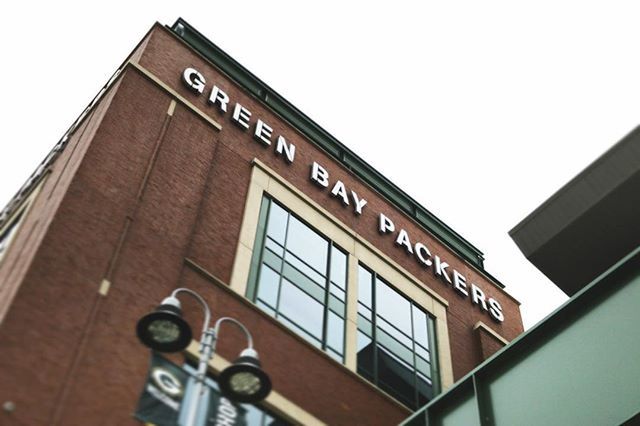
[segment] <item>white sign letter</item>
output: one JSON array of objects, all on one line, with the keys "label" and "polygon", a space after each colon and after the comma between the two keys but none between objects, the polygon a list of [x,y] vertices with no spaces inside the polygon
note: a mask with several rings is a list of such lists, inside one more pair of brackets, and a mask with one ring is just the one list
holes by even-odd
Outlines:
[{"label": "white sign letter", "polygon": [[359,199],[358,194],[353,191],[351,191],[353,201],[355,202],[354,210],[357,215],[361,215],[363,207],[368,203],[365,199]]},{"label": "white sign letter", "polygon": [[440,277],[444,277],[444,278],[447,282],[451,284],[452,282],[451,278],[449,276],[446,271],[446,268],[450,266],[445,262],[441,262],[441,259],[436,254],[435,259],[435,274]]},{"label": "white sign letter", "polygon": [[415,244],[415,252],[418,259],[420,263],[422,263],[424,266],[429,267],[432,265],[432,261],[430,260],[431,254],[427,247],[423,244],[419,242]]},{"label": "white sign letter", "polygon": [[485,298],[485,296],[481,289],[478,288],[475,284],[471,284],[471,289],[472,299],[473,303],[481,305],[484,310],[488,310]]},{"label": "white sign letter", "polygon": [[260,119],[258,119],[255,127],[254,138],[259,141],[268,146],[272,144],[270,139],[273,129],[265,123]]},{"label": "white sign letter", "polygon": [[349,202],[345,187],[343,183],[339,180],[338,180],[332,189],[331,192],[332,195],[341,199],[342,203],[345,205],[349,205]]},{"label": "white sign letter", "polygon": [[454,268],[453,272],[454,282],[454,288],[458,291],[465,296],[468,296],[468,292],[466,289],[466,278],[462,275],[456,270]]},{"label": "white sign letter", "polygon": [[399,232],[397,237],[395,241],[396,244],[402,246],[406,249],[408,253],[413,254],[413,251],[412,246],[409,239],[408,233],[403,229],[402,228]]},{"label": "white sign letter", "polygon": [[502,308],[499,302],[492,298],[489,298],[489,303],[490,307],[489,312],[492,317],[498,321],[501,322],[504,320],[504,316],[502,310]]},{"label": "white sign letter", "polygon": [[311,180],[318,184],[318,185],[322,187],[327,188],[329,183],[328,180],[329,176],[327,171],[321,166],[317,163],[313,161],[311,172],[311,177],[310,175]]},{"label": "white sign letter", "polygon": [[249,129],[249,121],[251,114],[251,112],[238,103],[236,103],[232,117],[234,121],[236,121],[238,125],[245,129]]},{"label": "white sign letter", "polygon": [[203,93],[205,85],[205,80],[203,76],[196,70],[192,68],[186,68],[183,73],[182,78],[183,76],[183,82],[196,93],[201,94]]},{"label": "white sign letter", "polygon": [[384,214],[380,213],[379,218],[379,232],[383,234],[391,232],[393,232],[395,229],[394,223],[387,217]]},{"label": "white sign letter", "polygon": [[285,152],[285,157],[288,163],[293,163],[295,156],[295,145],[291,144],[287,144],[285,138],[281,136],[278,136],[276,150],[277,154],[281,155]]},{"label": "white sign letter", "polygon": [[227,113],[227,105],[230,99],[227,94],[218,87],[219,86],[214,85],[211,91],[208,101],[210,104],[214,105],[217,103],[219,104],[219,108],[222,112]]}]

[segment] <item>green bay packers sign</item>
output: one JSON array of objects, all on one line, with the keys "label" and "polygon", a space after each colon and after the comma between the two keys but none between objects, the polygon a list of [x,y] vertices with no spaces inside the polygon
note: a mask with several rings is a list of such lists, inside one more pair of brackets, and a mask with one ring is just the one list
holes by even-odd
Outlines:
[{"label": "green bay packers sign", "polygon": [[[196,380],[187,370],[176,365],[156,353],[152,353],[151,362],[146,382],[137,406],[135,417],[143,422],[159,426],[182,426],[185,417],[183,401],[192,398],[191,389]],[[222,425],[233,426],[246,426],[246,410],[222,395],[211,383],[206,383],[200,406],[199,420],[198,424],[206,426]]]},{"label": "green bay packers sign", "polygon": [[[449,264],[445,257],[446,253],[438,253],[424,241],[420,241],[418,235],[412,235],[400,226],[396,226],[392,217],[384,212],[375,212],[378,216],[378,231],[380,235],[389,235],[389,241],[393,241],[396,247],[415,259],[425,271],[431,271],[437,280],[449,287],[460,296],[466,298],[492,317],[496,322],[501,323],[505,320],[502,306],[495,294],[494,288],[479,285]],[[224,114],[232,110],[230,119],[241,131],[250,133],[254,142],[266,149],[271,148],[276,156],[281,158],[288,164],[295,163],[297,148],[285,135],[274,133],[274,128],[261,118],[253,114],[249,109],[238,102],[233,102],[225,90],[214,83],[210,83],[211,89],[207,103],[211,107],[217,109],[217,113]],[[345,207],[349,206],[356,217],[366,214],[370,214],[367,200],[342,181],[330,175],[328,169],[315,160],[309,164],[310,173],[309,178],[321,191],[326,191],[329,196],[335,199]],[[204,75],[194,68],[188,67],[182,72],[182,80],[186,87],[197,96],[203,95],[207,84]]]}]

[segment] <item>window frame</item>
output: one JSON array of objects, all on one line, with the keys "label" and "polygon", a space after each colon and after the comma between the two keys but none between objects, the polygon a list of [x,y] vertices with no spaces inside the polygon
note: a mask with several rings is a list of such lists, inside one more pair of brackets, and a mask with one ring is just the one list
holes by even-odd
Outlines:
[{"label": "window frame", "polygon": [[[341,221],[258,159],[254,158],[237,248],[229,286],[233,291],[247,299],[247,288],[251,269],[256,267],[253,252],[257,248],[256,237],[259,224],[259,215],[262,198],[265,194],[274,199],[289,211],[326,237],[334,242],[348,254],[347,309],[345,339],[345,360],[342,366],[353,372],[354,376],[386,396],[397,404],[404,405],[365,378],[357,374],[357,342],[358,264],[363,263],[380,275],[397,291],[412,300],[425,312],[435,319],[435,335],[437,351],[432,354],[437,357],[439,370],[440,393],[453,386],[453,371],[449,340],[447,317],[448,302],[396,262]],[[308,343],[312,347],[332,361],[337,362],[323,351]],[[290,330],[291,334],[303,340]]]},{"label": "window frame", "polygon": [[[373,370],[370,378],[360,372],[360,368],[357,369],[358,374],[380,387],[380,379],[378,349],[379,345],[392,354],[391,357],[400,357],[392,349],[384,346],[378,338],[378,320],[381,319],[403,336],[411,341],[411,348],[405,347],[411,351],[413,357],[412,364],[414,380],[414,405],[406,405],[412,409],[416,409],[421,406],[414,377],[418,374],[416,345],[420,345],[415,339],[415,318],[413,310],[417,309],[424,313],[427,321],[427,337],[428,341],[426,350],[429,356],[428,362],[430,366],[429,376],[433,393],[431,400],[440,392],[440,382],[438,360],[438,351],[435,327],[435,317],[409,297],[398,290],[386,279],[366,264],[359,262],[358,271],[362,269],[370,274],[370,286],[371,304],[370,308],[362,304],[365,308],[371,312],[371,318],[368,320],[371,326],[371,342],[373,346]],[[407,335],[403,330],[383,316],[378,309],[378,284],[389,287],[389,289],[408,302],[409,314],[411,325],[411,336]],[[361,306],[360,297],[360,289],[358,289],[358,305]],[[366,335],[366,331],[362,331],[359,325],[358,332]],[[392,339],[397,340],[394,336],[389,335]],[[359,286],[361,282],[359,275],[358,280]],[[382,331],[388,334],[384,329],[380,327]],[[402,345],[402,341],[397,342]]]},{"label": "window frame", "polygon": [[[288,214],[288,219],[286,229],[288,234],[291,216],[327,242],[327,253],[324,274],[288,248],[288,236],[285,242],[285,246],[274,240],[274,243],[282,248],[284,254],[280,258],[282,265],[279,271],[274,271],[279,275],[278,291],[275,308],[268,306],[270,310],[266,312],[278,320],[282,316],[286,320],[285,325],[290,322],[305,334],[310,336],[315,341],[319,341],[320,348],[341,363],[345,361],[347,312],[347,296],[349,289],[348,279],[349,273],[347,266],[348,262],[348,252],[313,227],[273,197],[264,192],[262,198],[254,246],[255,248],[251,264],[245,297],[260,307],[258,303],[258,286],[261,276],[263,265],[273,270],[264,257],[265,250],[269,248],[266,243],[269,218],[273,203]],[[320,338],[315,337],[312,333],[280,311],[283,281],[285,279],[290,282],[301,291],[322,305],[323,312],[322,316],[323,320]],[[338,314],[344,323],[342,331],[342,351],[341,355],[329,343],[329,316],[332,311],[330,302],[332,282],[331,263],[334,249],[342,252],[345,257],[345,280],[344,300],[340,301],[344,304],[344,314]],[[294,257],[314,272],[323,274],[324,284],[322,301],[320,301],[299,285],[284,275],[284,269],[287,258],[287,253]],[[297,270],[311,281],[315,281],[306,275],[304,271]],[[288,263],[292,268],[298,269],[295,265]]]}]

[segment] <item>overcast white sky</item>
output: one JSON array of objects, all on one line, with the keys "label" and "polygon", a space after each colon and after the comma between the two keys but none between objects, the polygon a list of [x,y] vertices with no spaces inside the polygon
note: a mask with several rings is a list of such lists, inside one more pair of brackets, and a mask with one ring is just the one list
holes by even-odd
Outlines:
[{"label": "overcast white sky", "polygon": [[155,21],[171,25],[179,15],[187,21],[485,253],[487,270],[503,282],[509,292],[522,302],[523,319],[528,329],[565,301],[565,296],[526,260],[506,233],[524,217],[638,124],[640,93],[640,28],[637,24],[640,5],[634,2],[503,1],[391,2],[263,2],[118,1],[98,2],[2,2],[0,34],[3,58],[0,74],[1,111],[0,204],[4,206]]}]

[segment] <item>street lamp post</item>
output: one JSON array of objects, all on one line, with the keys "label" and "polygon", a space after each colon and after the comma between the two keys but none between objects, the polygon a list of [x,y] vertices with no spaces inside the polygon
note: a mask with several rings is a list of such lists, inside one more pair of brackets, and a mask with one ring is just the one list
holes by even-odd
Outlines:
[{"label": "street lamp post", "polygon": [[204,388],[204,383],[208,364],[215,354],[215,349],[222,323],[231,322],[243,331],[247,339],[247,348],[242,351],[236,361],[220,373],[218,382],[222,393],[234,401],[255,403],[265,399],[271,389],[271,382],[268,376],[261,368],[257,352],[253,347],[253,340],[251,334],[243,324],[231,317],[220,317],[211,328],[211,311],[202,297],[194,291],[186,288],[178,288],[172,292],[170,296],[164,299],[158,308],[140,319],[137,325],[137,334],[142,343],[154,350],[162,352],[180,352],[188,346],[192,338],[192,333],[188,324],[182,317],[181,303],[176,296],[181,293],[188,294],[196,299],[204,309],[204,319],[199,349],[200,355],[194,388],[188,401],[184,401],[187,405],[185,426],[195,426],[198,409]]}]

